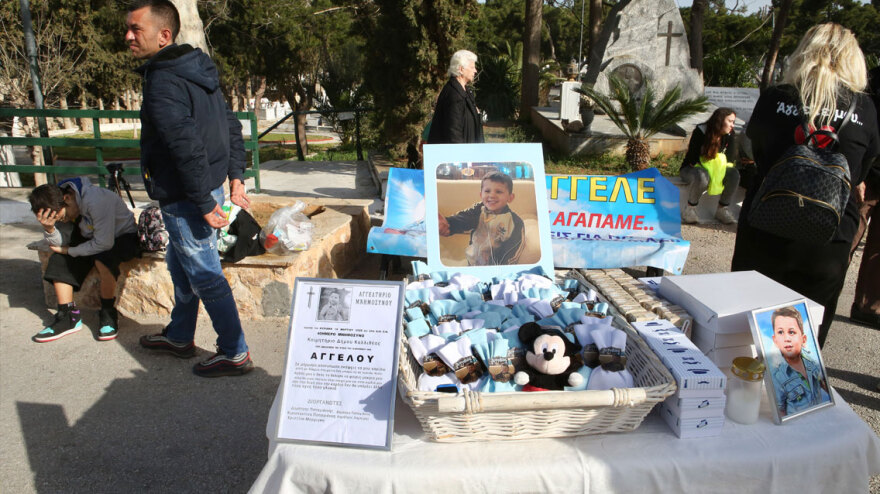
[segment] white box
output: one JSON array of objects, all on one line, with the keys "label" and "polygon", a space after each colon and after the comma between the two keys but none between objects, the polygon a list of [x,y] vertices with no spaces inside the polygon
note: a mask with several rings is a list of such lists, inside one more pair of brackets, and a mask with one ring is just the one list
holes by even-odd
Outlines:
[{"label": "white box", "polygon": [[754,343],[751,331],[738,332],[734,333],[718,333],[701,324],[694,324],[692,331],[692,341],[705,353],[712,349],[730,347],[740,347],[750,345]]},{"label": "white box", "polygon": [[726,395],[717,397],[680,398],[676,396],[672,396],[666,399],[662,404],[676,416],[682,419],[698,418],[717,417],[724,414],[726,399]]},{"label": "white box", "polygon": [[722,396],[726,387],[727,377],[709,358],[695,349],[693,353],[689,353],[672,357],[667,353],[665,363],[676,381],[678,387],[677,396],[681,398]]},{"label": "white box", "polygon": [[[805,298],[796,292],[755,271],[662,277],[658,292],[660,296],[686,309],[694,318],[694,322],[720,334],[745,332],[750,334],[749,312],[756,309],[778,305]],[[821,321],[824,310],[822,306],[808,299],[811,319]]]},{"label": "white box", "polygon": [[652,292],[656,292],[660,285],[662,277],[645,277],[637,279],[643,284]]},{"label": "white box", "polygon": [[727,376],[695,345],[673,326],[669,321],[661,320],[633,323],[633,326],[669,370],[676,382],[678,388],[676,395],[681,398],[692,397],[713,397],[722,396],[726,387]]},{"label": "white box", "polygon": [[665,404],[661,404],[660,411],[661,415],[676,435],[682,439],[717,436],[721,434],[724,422],[724,415],[723,413],[716,417],[690,418],[681,418],[675,415],[673,411],[665,406]]}]

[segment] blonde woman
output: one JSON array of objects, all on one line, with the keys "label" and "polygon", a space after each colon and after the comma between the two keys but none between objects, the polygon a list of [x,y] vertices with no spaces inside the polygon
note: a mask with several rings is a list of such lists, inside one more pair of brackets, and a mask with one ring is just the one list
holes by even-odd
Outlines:
[{"label": "blonde woman", "polygon": [[852,178],[852,192],[839,226],[831,241],[823,245],[808,245],[754,229],[749,224],[745,214],[740,217],[731,270],[756,270],[824,306],[825,314],[819,329],[819,343],[823,346],[834,315],[848,266],[849,249],[859,223],[859,217],[855,195],[864,190],[862,184],[880,150],[876,111],[869,97],[863,92],[867,84],[867,74],[864,56],[853,33],[839,24],[827,23],[812,27],[804,36],[791,56],[781,85],[764,90],[757,102],[746,131],[752,143],[757,172],[755,183],[747,192],[742,211],[749,211],[756,192],[769,169],[786,148],[806,139],[800,125],[805,121],[813,128],[830,127],[837,130],[854,99],[856,104],[849,123],[839,132],[839,151],[847,158]]}]

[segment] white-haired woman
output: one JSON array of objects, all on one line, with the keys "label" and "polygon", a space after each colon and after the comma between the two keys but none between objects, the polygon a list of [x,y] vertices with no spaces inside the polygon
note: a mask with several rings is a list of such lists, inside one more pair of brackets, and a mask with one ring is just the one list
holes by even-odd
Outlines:
[{"label": "white-haired woman", "polygon": [[[880,150],[880,139],[876,111],[870,99],[863,91],[868,83],[864,56],[852,31],[833,23],[813,26],[804,36],[791,56],[781,85],[764,91],[757,102],[746,132],[752,143],[757,172],[755,183],[747,192],[742,210],[749,211],[757,190],[770,168],[789,146],[805,140],[801,125],[805,121],[815,128],[829,126],[839,130],[839,151],[847,158],[852,178],[852,192],[837,230],[830,242],[820,245],[806,244],[752,228],[746,214],[741,215],[731,267],[733,271],[756,270],[824,306],[825,312],[818,334],[819,344],[823,345],[834,316],[848,266],[850,246],[859,223],[859,215],[855,197]],[[842,120],[854,100],[856,104],[849,123],[840,130]]]},{"label": "white-haired woman", "polygon": [[459,50],[452,55],[448,71],[450,78],[442,90],[437,100],[427,143],[432,144],[459,143],[478,143],[483,142],[482,124],[480,115],[475,102],[471,86],[477,73],[476,65],[477,55],[467,50]]}]

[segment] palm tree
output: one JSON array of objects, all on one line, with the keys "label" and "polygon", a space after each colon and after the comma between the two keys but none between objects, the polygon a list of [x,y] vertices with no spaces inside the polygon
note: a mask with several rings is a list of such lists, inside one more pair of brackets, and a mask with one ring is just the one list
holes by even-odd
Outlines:
[{"label": "palm tree", "polygon": [[[626,147],[626,160],[633,170],[641,170],[650,167],[650,157],[648,139],[658,132],[671,126],[692,115],[706,110],[708,106],[706,96],[680,101],[681,88],[677,87],[665,93],[660,100],[655,102],[655,93],[648,83],[644,93],[640,98],[635,96],[624,82],[613,76],[609,78],[610,97],[597,92],[589,85],[585,84],[576,90],[590,99],[594,105],[604,112],[628,139]],[[620,111],[616,109],[615,102],[619,105]]]}]

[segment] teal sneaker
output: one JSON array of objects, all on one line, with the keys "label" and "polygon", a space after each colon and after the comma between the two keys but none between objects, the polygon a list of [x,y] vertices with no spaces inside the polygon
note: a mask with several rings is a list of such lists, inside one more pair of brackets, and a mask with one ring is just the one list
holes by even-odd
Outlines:
[{"label": "teal sneaker", "polygon": [[53,323],[32,337],[33,342],[43,343],[54,341],[68,335],[79,331],[82,327],[82,322],[79,316],[80,311],[77,309],[69,311],[58,311],[55,315]]},{"label": "teal sneaker", "polygon": [[100,327],[97,338],[100,341],[108,341],[116,339],[118,334],[118,314],[115,308],[107,309],[102,308],[99,312],[99,321]]}]

